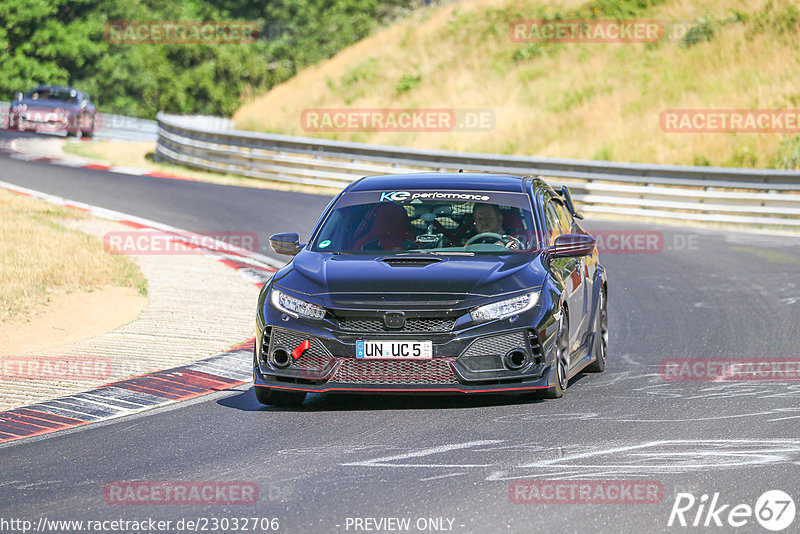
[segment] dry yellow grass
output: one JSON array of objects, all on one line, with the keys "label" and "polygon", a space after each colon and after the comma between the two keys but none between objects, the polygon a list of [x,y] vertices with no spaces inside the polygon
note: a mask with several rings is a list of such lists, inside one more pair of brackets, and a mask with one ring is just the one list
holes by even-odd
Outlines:
[{"label": "dry yellow grass", "polygon": [[146,294],[146,282],[137,265],[130,258],[105,254],[101,240],[97,238],[62,226],[59,221],[65,218],[84,218],[85,214],[73,209],[63,208],[35,199],[0,190],[0,222],[3,228],[0,238],[0,322],[26,313],[48,303],[53,294],[93,290],[113,286],[136,288],[140,294]]},{"label": "dry yellow grass", "polygon": [[[244,105],[234,116],[238,128],[395,145],[559,157],[666,163],[769,167],[780,144],[795,135],[776,133],[663,133],[658,118],[664,109],[800,109],[797,78],[800,73],[800,28],[796,23],[781,29],[775,23],[795,8],[791,0],[673,0],[639,14],[636,18],[698,22],[702,16],[714,20],[712,38],[687,47],[674,40],[653,44],[548,44],[541,46],[511,42],[508,31],[509,20],[542,18],[542,14],[569,13],[585,4],[579,1],[544,2],[537,0],[469,0],[444,7],[424,10],[352,46],[330,60],[308,68],[289,81]],[[496,127],[486,132],[368,132],[312,134],[304,130],[300,118],[305,108],[486,108],[495,112]],[[420,78],[417,85],[406,91],[397,90],[403,76]]]}]

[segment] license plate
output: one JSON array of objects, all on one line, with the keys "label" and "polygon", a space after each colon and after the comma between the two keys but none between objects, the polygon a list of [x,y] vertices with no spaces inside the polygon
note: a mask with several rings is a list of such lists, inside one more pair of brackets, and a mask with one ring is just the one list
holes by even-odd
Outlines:
[{"label": "license plate", "polygon": [[382,340],[378,341],[362,340],[356,341],[356,357],[364,359],[432,359],[432,341],[396,341]]}]

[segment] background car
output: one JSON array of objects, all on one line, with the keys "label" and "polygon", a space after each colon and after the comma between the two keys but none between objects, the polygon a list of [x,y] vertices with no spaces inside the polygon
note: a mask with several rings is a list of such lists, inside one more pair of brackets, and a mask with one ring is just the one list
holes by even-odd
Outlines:
[{"label": "background car", "polygon": [[580,226],[567,188],[558,193],[538,177],[462,173],[371,176],[351,184],[331,202],[306,245],[299,245],[298,234],[276,234],[270,238],[274,251],[295,256],[292,261],[273,275],[259,294],[253,380],[258,401],[267,404],[297,404],[310,392],[409,393],[519,393],[540,391],[549,397],[561,397],[571,377],[583,370],[602,371],[605,366],[607,338],[607,279],[592,238]]},{"label": "background car", "polygon": [[76,136],[93,137],[95,129],[96,111],[88,95],[84,92],[71,87],[47,85],[40,85],[24,94],[18,92],[15,99],[11,104],[9,110],[9,128],[21,131],[29,130],[51,132],[64,132],[70,136]]}]

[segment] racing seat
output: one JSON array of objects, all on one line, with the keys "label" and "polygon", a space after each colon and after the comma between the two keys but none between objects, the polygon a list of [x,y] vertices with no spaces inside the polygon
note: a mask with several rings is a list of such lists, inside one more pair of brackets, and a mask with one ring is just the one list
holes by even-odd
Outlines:
[{"label": "racing seat", "polygon": [[366,234],[356,240],[353,245],[353,250],[405,250],[404,241],[414,241],[415,235],[411,227],[407,212],[402,206],[394,204],[382,204],[374,211],[371,228]]}]

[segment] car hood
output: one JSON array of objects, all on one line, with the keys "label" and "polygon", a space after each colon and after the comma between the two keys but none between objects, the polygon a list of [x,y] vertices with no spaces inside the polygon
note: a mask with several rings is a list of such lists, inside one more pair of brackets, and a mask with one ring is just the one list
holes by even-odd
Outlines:
[{"label": "car hood", "polygon": [[445,306],[452,309],[478,304],[482,301],[496,300],[498,296],[516,293],[542,285],[544,271],[538,257],[533,255],[475,256],[392,255],[386,256],[332,255],[303,250],[297,255],[284,273],[276,273],[275,286],[320,298],[325,306],[343,308],[379,307],[403,304],[410,307]]}]

